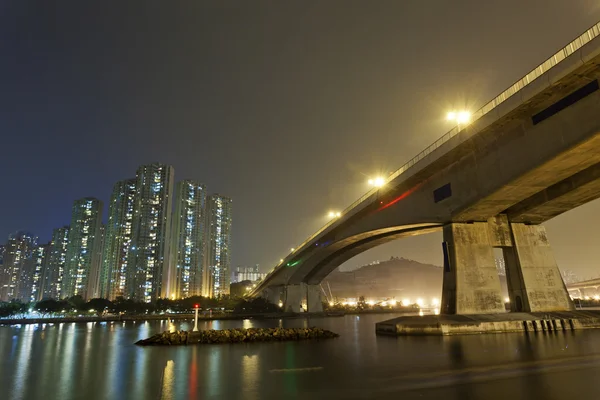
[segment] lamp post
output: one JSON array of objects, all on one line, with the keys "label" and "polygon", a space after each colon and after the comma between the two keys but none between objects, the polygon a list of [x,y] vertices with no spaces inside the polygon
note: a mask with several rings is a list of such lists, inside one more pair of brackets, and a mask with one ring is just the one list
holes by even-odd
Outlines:
[{"label": "lamp post", "polygon": [[198,316],[199,306],[200,305],[196,304],[194,306],[195,313],[194,324],[193,332],[198,332]]},{"label": "lamp post", "polygon": [[385,179],[382,177],[378,176],[377,178],[371,179],[368,180],[368,184],[374,187],[382,187],[385,183]]},{"label": "lamp post", "polygon": [[467,124],[471,119],[471,113],[467,111],[451,111],[447,113],[447,120],[456,122],[459,132],[461,129],[461,124]]}]

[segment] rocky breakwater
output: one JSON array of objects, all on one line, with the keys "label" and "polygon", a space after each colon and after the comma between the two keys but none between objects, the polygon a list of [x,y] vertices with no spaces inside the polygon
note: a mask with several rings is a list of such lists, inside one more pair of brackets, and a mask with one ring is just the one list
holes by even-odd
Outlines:
[{"label": "rocky breakwater", "polygon": [[340,335],[322,328],[261,328],[239,329],[217,330],[208,330],[196,332],[179,331],[171,332],[167,331],[155,335],[147,339],[140,340],[135,344],[144,346],[153,345],[175,345],[198,344],[237,343],[280,341],[293,341],[313,339],[322,339],[338,337]]}]

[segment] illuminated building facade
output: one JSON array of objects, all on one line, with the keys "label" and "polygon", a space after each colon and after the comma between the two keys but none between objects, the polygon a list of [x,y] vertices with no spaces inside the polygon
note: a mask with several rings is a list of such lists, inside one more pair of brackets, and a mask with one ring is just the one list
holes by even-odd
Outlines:
[{"label": "illuminated building facade", "polygon": [[37,245],[37,237],[27,232],[19,231],[9,236],[3,255],[3,268],[0,275],[0,301],[7,301],[17,299],[25,302],[29,301],[29,297],[33,267],[33,253]]},{"label": "illuminated building facade", "polygon": [[67,255],[67,247],[69,235],[69,226],[65,226],[53,230],[48,257],[47,265],[44,271],[42,287],[42,298],[49,298],[58,299],[62,297],[62,291],[61,291]]},{"label": "illuminated building facade", "polygon": [[98,269],[101,243],[101,235],[102,201],[95,198],[83,198],[74,202],[68,240],[61,297],[68,297],[79,295],[86,299],[94,297],[97,290],[97,282],[93,278],[99,274],[93,269]]},{"label": "illuminated building facade", "polygon": [[230,198],[216,194],[207,197],[206,244],[205,266],[203,277],[203,295],[209,297],[217,297],[221,295],[229,294],[231,276],[230,275],[231,228],[232,220],[232,201]]},{"label": "illuminated building facade", "polygon": [[233,278],[233,282],[236,283],[244,281],[248,281],[255,282],[262,280],[268,274],[264,273],[260,273],[258,265],[248,267],[237,267]]},{"label": "illuminated building facade", "polygon": [[49,259],[49,255],[51,247],[51,243],[40,245],[34,249],[33,254],[32,267],[29,273],[30,276],[29,281],[30,283],[26,292],[24,290],[23,296],[27,298],[31,302],[35,302],[40,301],[43,297],[44,276],[48,267]]},{"label": "illuminated building facade", "polygon": [[128,265],[128,255],[131,244],[132,236],[133,211],[136,189],[136,178],[117,182],[114,186],[110,201],[108,220],[105,233],[105,242],[101,269],[99,297],[113,300],[119,296],[127,297],[126,284]]},{"label": "illuminated building facade", "polygon": [[172,258],[171,265],[171,294],[176,298],[184,298],[192,296],[200,296],[202,292],[205,218],[206,196],[206,190],[204,186],[194,181],[186,180],[177,183],[175,193],[175,211],[173,223],[171,254]]},{"label": "illuminated building facade", "polygon": [[132,238],[127,263],[126,291],[129,296],[135,299],[149,302],[168,295],[169,273],[168,274],[172,200],[174,173],[173,166],[155,163],[138,167],[136,175],[136,192],[133,210],[132,229]]}]

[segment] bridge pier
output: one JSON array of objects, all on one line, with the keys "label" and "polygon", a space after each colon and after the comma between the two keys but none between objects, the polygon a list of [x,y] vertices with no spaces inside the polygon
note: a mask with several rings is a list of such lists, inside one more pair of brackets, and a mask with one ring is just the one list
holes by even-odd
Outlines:
[{"label": "bridge pier", "polygon": [[286,294],[284,304],[284,310],[287,312],[292,312],[297,313],[302,312],[303,308],[307,312],[322,312],[323,310],[321,299],[321,291],[319,285],[310,285],[303,283],[293,285],[287,285],[285,290]]},{"label": "bridge pier", "polygon": [[444,242],[444,267],[442,301],[441,314],[484,314],[505,312],[501,294],[501,288],[498,274],[495,263],[487,222],[477,222],[475,223],[451,223],[443,228]]},{"label": "bridge pier", "polygon": [[285,288],[284,312],[289,312],[298,313],[302,311],[304,300],[305,302],[305,289],[303,288],[303,284],[298,284],[294,285],[287,285]]},{"label": "bridge pier", "polygon": [[320,285],[307,285],[307,312],[323,312],[322,296],[321,295],[322,293]]},{"label": "bridge pier", "polygon": [[512,236],[512,247],[503,247],[503,253],[505,258],[509,295],[511,302],[511,311],[522,312],[569,311],[575,310],[555,260],[547,238],[545,227],[541,225],[526,225],[522,223],[511,223],[510,228]]},{"label": "bridge pier", "polygon": [[547,237],[545,228],[541,225],[527,225],[523,223],[509,223],[506,215],[499,215],[486,222],[464,223],[452,223],[444,227],[444,270],[441,314],[484,314],[505,312],[493,252],[494,247],[502,248],[506,266],[506,272],[511,311],[516,312],[532,312],[571,311],[575,309],[554,258]]},{"label": "bridge pier", "polygon": [[269,302],[275,305],[279,305],[283,301],[284,297],[284,291],[285,287],[281,285],[277,286],[271,286],[266,288],[261,292],[261,296]]}]

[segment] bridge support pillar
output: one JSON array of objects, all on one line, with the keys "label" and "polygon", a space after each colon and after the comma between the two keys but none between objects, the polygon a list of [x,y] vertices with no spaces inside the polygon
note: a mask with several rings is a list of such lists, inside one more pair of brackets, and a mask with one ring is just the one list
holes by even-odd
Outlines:
[{"label": "bridge support pillar", "polygon": [[303,311],[310,312],[322,312],[323,310],[321,299],[321,290],[319,285],[311,285],[303,283],[295,285],[286,285],[286,294],[284,304],[284,310],[287,312],[293,312],[298,313]]},{"label": "bridge support pillar", "polygon": [[284,296],[284,286],[270,286],[265,289],[260,295],[269,302],[273,304],[278,306],[284,304],[282,303]]},{"label": "bridge support pillar", "polygon": [[284,311],[297,313],[301,312],[306,298],[306,290],[303,284],[298,284],[296,285],[287,285],[285,291],[286,293],[284,303]]},{"label": "bridge support pillar", "polygon": [[441,313],[446,314],[479,314],[504,312],[505,310],[501,294],[500,282],[494,259],[493,249],[488,230],[488,222],[478,222],[474,223],[453,223],[445,226],[443,230],[444,240],[444,266],[442,304]]},{"label": "bridge support pillar", "polygon": [[323,312],[323,306],[322,302],[321,289],[320,285],[310,285],[306,284],[307,292],[307,312]]},{"label": "bridge support pillar", "polygon": [[503,247],[503,253],[506,265],[508,289],[511,302],[511,311],[520,312],[570,311],[575,309],[558,268],[546,235],[545,227],[541,225],[526,225],[522,223],[510,223],[513,247]]}]

